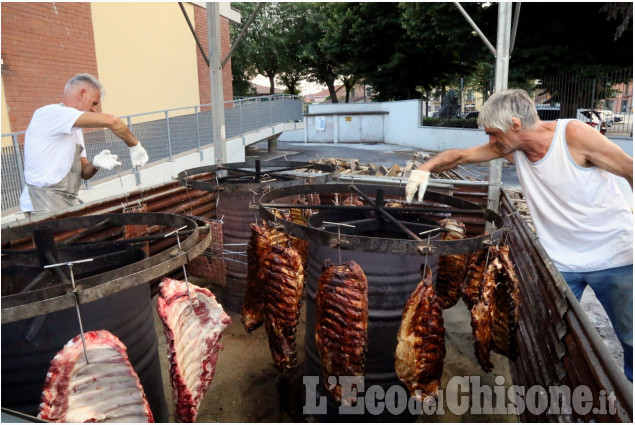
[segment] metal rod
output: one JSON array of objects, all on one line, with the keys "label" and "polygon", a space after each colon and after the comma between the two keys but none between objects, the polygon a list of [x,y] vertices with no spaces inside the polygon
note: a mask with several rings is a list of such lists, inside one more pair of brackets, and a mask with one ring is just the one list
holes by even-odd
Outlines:
[{"label": "metal rod", "polygon": [[329,224],[337,226],[338,232],[338,239],[337,237],[338,245],[338,250],[339,262],[340,266],[342,264],[341,251],[341,234],[340,230],[341,226],[349,227],[351,228],[355,228],[355,226],[347,224],[341,223],[330,222],[324,221],[323,224]]},{"label": "metal rod", "polygon": [[476,32],[485,44],[495,56],[498,53],[494,47],[489,41],[484,34],[478,27],[474,22],[466,11],[462,7],[458,2],[453,2],[457,8]]},{"label": "metal rod", "polygon": [[514,16],[512,30],[510,46],[509,53],[510,57],[513,51],[517,32],[519,17],[520,12],[521,2],[516,2],[516,7],[514,11]]},{"label": "metal rod", "polygon": [[179,5],[188,25],[192,34],[193,35],[199,50],[203,57],[203,58],[209,68],[209,60],[199,40],[195,30],[186,12],[182,3],[183,2],[178,2]]},{"label": "metal rod", "polygon": [[[349,206],[335,205],[313,204],[260,204],[264,207],[269,209],[273,208],[280,209],[296,208],[301,209],[320,209],[339,210],[362,211],[372,211],[377,209],[372,206]],[[466,214],[471,214],[480,215],[484,214],[485,209],[466,209],[444,208],[435,208],[383,207],[384,210],[389,211],[410,212],[431,213],[435,213],[439,212],[443,213]]]},{"label": "metal rod", "polygon": [[[194,309],[190,292],[189,288],[189,284],[185,265],[183,263],[182,267],[184,275],[186,290],[188,298],[192,312],[194,312]],[[184,253],[181,248],[181,245],[179,235],[179,231],[188,227],[185,225],[165,235],[165,237],[175,234],[176,236],[179,253],[180,254]]]},{"label": "metal rod", "polygon": [[74,277],[73,270],[73,265],[79,263],[92,262],[94,258],[89,258],[91,259],[78,260],[65,263],[60,263],[44,266],[45,269],[50,268],[55,268],[66,265],[68,267],[72,286],[75,299],[75,304],[78,321],[80,329],[80,334],[82,342],[84,355],[86,363],[89,364],[89,360],[87,354],[87,349],[84,335],[83,324],[80,311],[79,304],[79,299]]},{"label": "metal rod", "polygon": [[169,157],[168,162],[173,162],[172,144],[170,126],[169,115],[169,111],[166,110],[165,113],[166,123],[167,127],[167,131],[168,151]]},{"label": "metal rod", "polygon": [[[222,60],[221,68],[225,68],[224,67],[236,48],[239,44],[247,30],[250,25],[255,18],[260,8],[266,3],[262,2],[257,4],[257,5],[253,11],[236,39],[230,49],[226,57]],[[208,65],[209,67],[209,60]]]},{"label": "metal rod", "polygon": [[358,188],[354,185],[350,185],[351,189],[357,193],[374,207],[375,210],[398,227],[405,233],[413,239],[418,241],[422,240],[414,233],[400,222],[387,212],[381,206],[377,205],[364,193]]},{"label": "metal rod", "polygon": [[67,245],[89,234],[100,230],[108,224],[110,223],[110,219],[106,218],[92,227],[88,228],[77,234],[64,241],[62,241],[60,245]]},{"label": "metal rod", "polygon": [[14,156],[18,173],[18,178],[20,185],[20,190],[23,190],[24,186],[26,185],[24,177],[24,171],[21,152],[19,147],[18,138],[18,134],[12,134],[12,140],[14,151]]}]

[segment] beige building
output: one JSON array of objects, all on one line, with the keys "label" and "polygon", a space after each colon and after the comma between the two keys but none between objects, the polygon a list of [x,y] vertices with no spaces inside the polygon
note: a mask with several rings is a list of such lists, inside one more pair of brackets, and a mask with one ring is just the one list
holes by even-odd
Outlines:
[{"label": "beige building", "polygon": [[[1,6],[2,72],[2,134],[25,130],[35,109],[61,100],[65,83],[76,73],[88,72],[98,77],[105,87],[106,93],[102,100],[102,110],[120,116],[210,103],[209,69],[197,47],[195,39],[177,2],[122,2],[61,3],[3,2]],[[201,43],[208,54],[207,22],[205,3],[190,2],[183,5]],[[221,57],[225,57],[230,48],[229,25],[240,23],[240,13],[232,9],[229,2],[221,2],[220,6],[221,22]],[[231,60],[223,70],[224,100],[231,100],[233,96],[231,85]],[[2,147],[12,143],[10,138],[2,137]],[[157,119],[150,115],[146,119]]]}]

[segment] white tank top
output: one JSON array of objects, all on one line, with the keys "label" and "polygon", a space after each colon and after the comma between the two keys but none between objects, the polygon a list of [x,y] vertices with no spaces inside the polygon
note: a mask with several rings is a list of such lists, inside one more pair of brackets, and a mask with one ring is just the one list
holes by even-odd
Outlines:
[{"label": "white tank top", "polygon": [[569,152],[565,137],[565,128],[570,120],[558,120],[553,140],[545,157],[536,162],[529,161],[523,151],[514,151],[514,159],[518,175],[539,240],[560,272],[580,272],[593,271],[633,264],[633,215],[616,182],[614,174],[595,166],[586,169],[575,163]]}]

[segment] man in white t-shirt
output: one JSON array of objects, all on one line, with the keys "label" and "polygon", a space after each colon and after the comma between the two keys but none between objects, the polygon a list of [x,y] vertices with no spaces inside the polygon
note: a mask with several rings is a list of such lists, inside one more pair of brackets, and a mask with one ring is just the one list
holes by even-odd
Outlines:
[{"label": "man in white t-shirt", "polygon": [[624,374],[632,382],[633,339],[633,215],[617,184],[615,177],[623,177],[633,188],[633,158],[603,135],[581,121],[573,120],[540,121],[533,101],[525,91],[516,89],[496,93],[489,98],[480,111],[478,121],[489,137],[489,143],[466,149],[451,149],[440,153],[411,172],[406,188],[406,199],[409,204],[417,191],[420,202],[425,192],[430,172],[440,172],[465,163],[474,163],[503,158],[515,164],[518,175],[539,240],[576,297],[579,301],[586,286],[590,286],[605,309],[624,350]]},{"label": "man in white t-shirt", "polygon": [[90,179],[101,168],[110,170],[122,164],[117,161],[118,157],[105,150],[96,155],[91,162],[87,159],[82,129],[87,128],[107,128],[126,143],[129,148],[133,167],[142,166],[149,160],[145,150],[122,120],[110,114],[98,112],[103,90],[101,83],[90,74],[78,74],[69,80],[65,87],[62,103],[47,105],[35,111],[25,134],[25,186],[20,199],[21,211],[56,211],[80,203],[77,195],[82,179]]}]

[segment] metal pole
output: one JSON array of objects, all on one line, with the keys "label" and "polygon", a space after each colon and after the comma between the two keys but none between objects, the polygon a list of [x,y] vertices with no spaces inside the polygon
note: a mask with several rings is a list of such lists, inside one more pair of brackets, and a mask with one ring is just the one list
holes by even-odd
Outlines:
[{"label": "metal pole", "polygon": [[22,157],[18,141],[18,135],[13,133],[12,138],[14,152],[14,156],[18,173],[18,178],[20,185],[20,190],[22,191],[26,185],[24,175],[24,171],[22,161]]},{"label": "metal pole", "polygon": [[239,101],[240,115],[240,131],[241,137],[244,133],[243,126],[243,101],[241,100]]},{"label": "metal pole", "polygon": [[172,150],[171,135],[169,117],[169,111],[166,110],[165,113],[167,129],[168,150],[169,156],[169,162],[173,162],[173,155]]},{"label": "metal pole", "polygon": [[[474,22],[467,13],[458,2],[454,2],[455,5],[468,22],[477,33],[482,40],[494,55],[496,55],[496,50],[483,33]],[[500,13],[500,7],[499,10]]]},{"label": "metal pole", "polygon": [[220,15],[219,10],[220,6],[218,2],[206,2],[209,47],[210,69],[210,82],[212,106],[212,131],[214,146],[214,158],[217,165],[225,163],[227,159],[225,141],[225,123],[223,97],[223,80],[221,62]]},{"label": "metal pole", "polygon": [[178,2],[179,5],[188,25],[198,47],[198,48],[202,55],[204,60],[209,67],[209,60],[207,56],[204,51],[203,47],[200,42],[195,30],[195,29],[190,20],[188,15],[183,6],[182,2]]},{"label": "metal pole", "polygon": [[199,120],[199,106],[196,106],[195,109],[196,122],[197,136],[197,140],[198,150],[200,154],[200,161],[203,161],[204,157],[203,153],[201,149],[200,125]]},{"label": "metal pole", "polygon": [[262,2],[257,4],[257,5],[248,19],[248,20],[235,41],[226,57],[222,60],[221,66],[223,69],[228,60],[229,60],[235,49],[239,44],[247,30],[256,16],[261,7],[266,3]]},{"label": "metal pole", "polygon": [[519,17],[520,12],[521,2],[517,2],[516,7],[514,11],[514,19],[512,29],[511,39],[509,52],[510,56],[513,51],[517,32]]},{"label": "metal pole", "polygon": [[[497,53],[496,60],[495,93],[507,89],[508,77],[510,36],[511,26],[512,4],[505,2],[499,2],[498,7]],[[496,213],[499,209],[502,168],[502,164],[503,158],[490,161],[490,168],[488,194],[488,208]],[[488,232],[492,230],[492,226],[489,221],[485,227]]]}]

